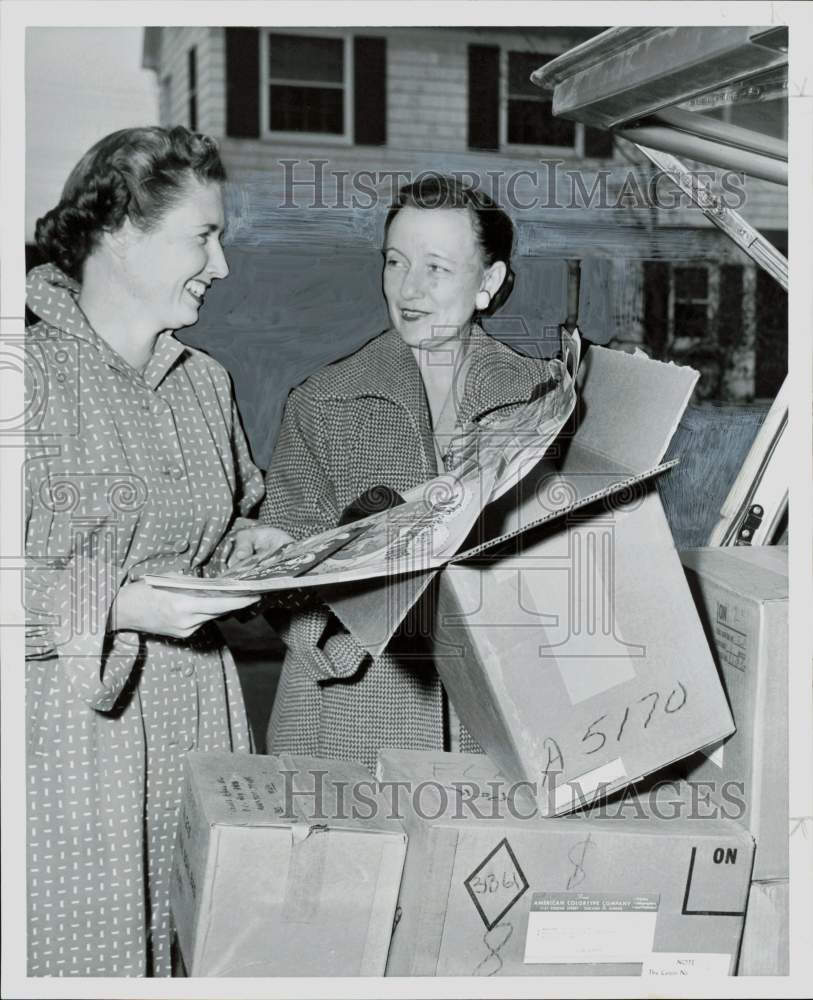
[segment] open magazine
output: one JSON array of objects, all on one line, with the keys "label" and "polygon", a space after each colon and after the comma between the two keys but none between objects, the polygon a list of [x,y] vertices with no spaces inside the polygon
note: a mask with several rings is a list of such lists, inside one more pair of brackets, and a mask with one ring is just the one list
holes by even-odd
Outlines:
[{"label": "open magazine", "polygon": [[486,424],[471,424],[463,428],[452,444],[453,463],[451,469],[404,494],[404,503],[355,522],[287,545],[270,556],[260,556],[229,567],[227,574],[215,577],[147,576],[144,580],[154,587],[231,594],[282,591],[423,572],[443,566],[455,556],[485,507],[501,497],[542,460],[575,408],[580,342],[578,334],[563,333],[563,360],[550,360],[551,379],[542,395]]}]

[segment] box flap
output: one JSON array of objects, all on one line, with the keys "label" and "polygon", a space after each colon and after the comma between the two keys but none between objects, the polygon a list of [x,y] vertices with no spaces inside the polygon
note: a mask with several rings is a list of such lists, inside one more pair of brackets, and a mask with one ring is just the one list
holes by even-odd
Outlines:
[{"label": "box flap", "polygon": [[[516,471],[518,484],[486,507],[474,531],[480,543],[468,545],[448,560],[452,564],[492,549],[529,528],[559,519],[569,512],[615,494],[622,495],[676,463],[661,463],[699,376],[693,369],[660,362],[594,346],[586,355],[579,371],[580,394],[576,406],[576,433],[561,432],[548,457]],[[439,569],[423,573],[333,588],[326,592],[326,601],[347,630],[374,656],[380,655],[402,621]]]},{"label": "box flap", "polygon": [[405,836],[401,824],[390,816],[390,811],[378,794],[373,778],[365,768],[353,762],[287,755],[280,756],[198,751],[189,753],[186,758],[189,777],[198,792],[206,821],[211,825],[288,827],[295,839],[306,837],[312,829],[347,830]]},{"label": "box flap", "polygon": [[579,373],[580,392],[575,413],[575,433],[563,430],[552,451],[507,494],[486,508],[477,529],[479,542],[457,553],[452,562],[459,562],[489,550],[535,526],[551,522],[575,510],[612,495],[621,495],[621,500],[637,486],[675,464],[677,459],[664,464],[663,458],[693,391],[698,375],[693,369],[660,362],[594,346],[586,355]]},{"label": "box flap", "polygon": [[[451,564],[463,562],[493,549],[535,527],[552,522],[569,513],[606,498],[620,495],[619,503],[628,498],[634,488],[677,464],[676,459],[635,475],[622,471],[605,470],[567,475],[543,462],[533,474],[526,476],[515,490],[504,495],[497,504],[489,505],[484,512],[481,533],[489,536],[487,540],[463,550],[450,560]],[[494,524],[499,524],[503,530],[495,533]],[[576,449],[576,453],[583,459],[586,454]]]},{"label": "box flap", "polygon": [[592,347],[586,354],[579,373],[579,395],[577,405],[577,430],[574,440],[583,448],[604,456],[619,466],[639,473],[661,462],[691,396],[699,374],[691,368],[661,362],[600,347]]},{"label": "box flap", "polygon": [[322,598],[346,629],[353,635],[354,639],[374,657],[380,656],[402,622],[438,573],[438,568],[408,575],[359,581],[347,584],[323,588]]}]

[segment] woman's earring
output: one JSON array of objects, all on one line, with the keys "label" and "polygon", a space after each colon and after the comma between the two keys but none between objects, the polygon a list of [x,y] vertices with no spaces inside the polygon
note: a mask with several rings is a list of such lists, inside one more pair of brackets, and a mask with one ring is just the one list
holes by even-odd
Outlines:
[{"label": "woman's earring", "polygon": [[491,299],[489,292],[485,290],[481,290],[476,294],[475,301],[475,305],[478,311],[484,311],[490,305]]}]

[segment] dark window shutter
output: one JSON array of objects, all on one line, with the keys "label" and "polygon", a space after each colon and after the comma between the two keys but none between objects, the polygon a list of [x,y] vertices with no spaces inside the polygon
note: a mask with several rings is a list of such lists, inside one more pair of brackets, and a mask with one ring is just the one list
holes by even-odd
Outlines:
[{"label": "dark window shutter", "polygon": [[657,359],[665,359],[668,331],[668,300],[670,276],[670,267],[668,263],[657,261],[645,261],[643,265],[644,289],[644,311],[645,343]]},{"label": "dark window shutter", "polygon": [[259,31],[255,28],[227,27],[225,31],[226,35],[226,134],[231,137],[242,138],[258,138],[260,133]]},{"label": "dark window shutter", "polygon": [[354,142],[363,145],[385,145],[387,140],[387,113],[386,48],[386,39],[379,37],[356,36],[353,41],[354,107]]},{"label": "dark window shutter", "polygon": [[741,339],[743,323],[742,311],[743,291],[743,268],[739,265],[721,265],[720,273],[719,304],[717,318],[717,343],[722,348],[730,348],[736,346]]},{"label": "dark window shutter", "polygon": [[761,268],[757,268],[756,299],[756,347],[755,370],[755,396],[760,397],[772,397],[776,395],[787,372],[788,358],[788,295],[774,279]]},{"label": "dark window shutter", "polygon": [[499,150],[499,47],[493,46],[468,45],[468,146],[473,149]]}]

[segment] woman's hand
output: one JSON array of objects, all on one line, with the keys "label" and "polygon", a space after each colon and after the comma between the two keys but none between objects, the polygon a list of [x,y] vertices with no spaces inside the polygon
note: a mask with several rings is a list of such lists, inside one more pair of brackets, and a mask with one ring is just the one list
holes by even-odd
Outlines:
[{"label": "woman's hand", "polygon": [[293,540],[292,536],[280,529],[244,519],[240,519],[237,527],[231,535],[232,547],[225,555],[224,564],[227,568],[234,568],[245,560],[258,556],[265,557],[272,554]]},{"label": "woman's hand", "polygon": [[110,612],[109,629],[116,631],[122,630],[149,633],[183,639],[187,638],[203,625],[213,619],[239,610],[257,602],[260,598],[256,595],[222,596],[207,596],[199,593],[156,589],[141,580],[125,584],[120,590]]}]

